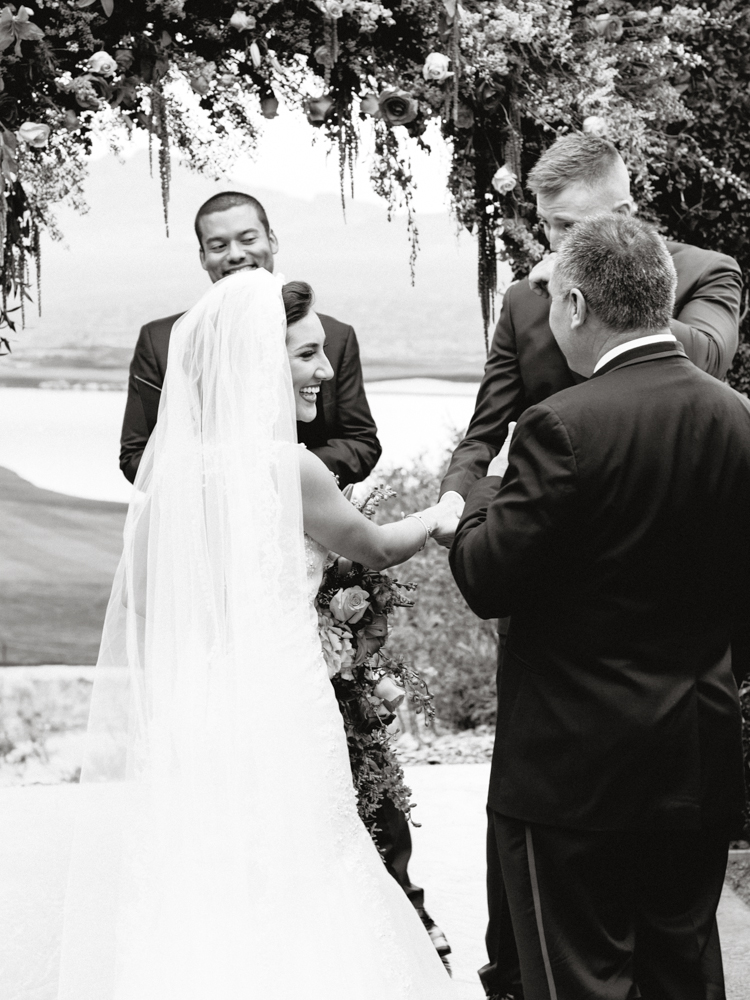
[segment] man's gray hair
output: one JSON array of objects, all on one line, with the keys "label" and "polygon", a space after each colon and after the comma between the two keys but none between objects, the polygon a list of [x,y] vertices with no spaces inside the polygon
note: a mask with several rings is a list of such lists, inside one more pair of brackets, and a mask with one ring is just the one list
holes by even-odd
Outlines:
[{"label": "man's gray hair", "polygon": [[534,194],[555,195],[572,184],[581,183],[589,187],[594,187],[609,179],[621,162],[620,154],[611,142],[598,136],[581,133],[569,133],[558,138],[541,156],[528,175],[527,185]]},{"label": "man's gray hair", "polygon": [[635,330],[659,331],[669,326],[674,307],[677,278],[673,261],[663,239],[651,225],[628,215],[620,214],[604,214],[585,219],[573,227],[565,238],[558,252],[552,277],[551,292],[556,297],[567,298],[574,287],[583,294],[589,309],[611,330],[623,333]]}]

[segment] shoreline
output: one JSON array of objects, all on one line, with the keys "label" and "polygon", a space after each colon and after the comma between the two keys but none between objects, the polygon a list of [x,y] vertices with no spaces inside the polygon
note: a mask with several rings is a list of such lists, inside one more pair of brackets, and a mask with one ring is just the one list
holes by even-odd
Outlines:
[{"label": "shoreline", "polygon": [[[37,487],[70,496],[127,503],[133,489],[120,472],[118,460],[125,399],[124,387],[115,384],[107,392],[93,388],[67,389],[33,386],[0,386],[0,407],[4,414],[4,432],[0,440],[0,465]],[[406,468],[419,461],[435,471],[436,485],[450,449],[469,423],[474,407],[479,380],[466,381],[441,379],[434,373],[420,377],[405,377],[366,382],[366,390],[384,452],[373,475],[386,477],[393,468]]]},{"label": "shoreline", "polygon": [[[127,391],[128,373],[121,371],[111,372],[105,369],[63,369],[58,370],[27,372],[20,371],[0,374],[0,389],[39,389],[60,391],[111,392],[123,392]],[[452,383],[457,385],[466,384],[476,385],[481,380],[482,372],[466,369],[460,370],[447,364],[433,367],[417,366],[408,369],[402,364],[363,365],[364,383],[369,386],[385,382],[406,382],[417,379]]]}]

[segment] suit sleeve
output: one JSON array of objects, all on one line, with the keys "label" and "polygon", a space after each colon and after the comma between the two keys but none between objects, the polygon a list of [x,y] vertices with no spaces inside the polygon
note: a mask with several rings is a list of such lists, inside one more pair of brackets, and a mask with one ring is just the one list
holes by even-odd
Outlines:
[{"label": "suit sleeve", "polygon": [[489,463],[501,448],[507,435],[509,424],[517,419],[525,407],[523,387],[518,361],[511,311],[511,291],[504,296],[503,305],[478,393],[475,410],[465,436],[454,452],[440,487],[440,496],[449,491],[456,491],[465,498],[473,483],[485,476]]},{"label": "suit sleeve", "polygon": [[737,263],[729,256],[715,254],[716,258],[703,272],[696,283],[691,297],[671,322],[671,330],[683,346],[688,356],[695,365],[718,379],[723,379],[731,365],[738,346],[738,335],[742,284],[741,274]]},{"label": "suit sleeve", "polygon": [[142,455],[149,437],[145,414],[137,386],[136,375],[160,387],[164,377],[158,366],[152,344],[149,326],[147,325],[141,329],[130,367],[126,404],[121,435],[119,464],[124,475],[132,483],[135,478]]},{"label": "suit sleeve", "polygon": [[349,326],[335,384],[336,394],[337,422],[332,435],[323,446],[310,448],[339,479],[339,485],[343,488],[348,485],[365,479],[373,469],[381,453],[381,447],[377,435],[377,431],[365,393],[358,344],[353,328]]},{"label": "suit sleeve", "polygon": [[572,511],[577,490],[577,470],[575,456],[565,427],[553,410],[543,404],[527,409],[517,424],[510,449],[509,465],[504,477],[487,477],[476,482],[470,489],[450,554],[450,565],[460,591],[475,614],[485,619],[512,615],[512,600],[533,590],[535,579],[543,578],[550,552],[564,533]]}]

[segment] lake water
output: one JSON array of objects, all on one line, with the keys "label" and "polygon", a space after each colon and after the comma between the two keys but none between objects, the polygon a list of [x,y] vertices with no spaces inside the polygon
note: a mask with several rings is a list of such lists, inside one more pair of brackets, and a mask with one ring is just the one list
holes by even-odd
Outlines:
[{"label": "lake water", "polygon": [[[82,391],[41,388],[0,388],[0,465],[10,469],[38,487],[87,498],[128,502],[131,488],[120,472],[118,461],[120,432],[125,403],[124,391]],[[466,428],[474,408],[477,383],[459,383],[430,379],[408,379],[368,383],[366,389],[384,450],[377,471],[385,473],[389,468],[407,466],[420,456],[440,474],[446,449],[457,432]]]}]

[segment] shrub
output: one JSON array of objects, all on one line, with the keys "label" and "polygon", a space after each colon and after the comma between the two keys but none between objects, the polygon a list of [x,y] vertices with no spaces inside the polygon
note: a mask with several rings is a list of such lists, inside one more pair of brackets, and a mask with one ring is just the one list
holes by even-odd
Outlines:
[{"label": "shrub", "polygon": [[734,389],[750,397],[750,342],[744,340],[740,345],[732,366],[727,375],[727,381]]},{"label": "shrub", "polygon": [[[399,654],[415,666],[426,679],[434,696],[434,705],[438,721],[453,729],[464,730],[484,725],[494,725],[496,709],[496,687],[497,627],[495,621],[480,621],[466,605],[452,577],[446,550],[431,544],[406,563],[391,572],[397,579],[418,584],[415,608],[395,612],[389,648],[393,656]],[[383,478],[398,492],[398,498],[379,511],[378,520],[393,520],[399,510],[416,511],[436,503],[439,480],[434,472],[422,463],[416,463],[411,470],[397,469]]]}]

